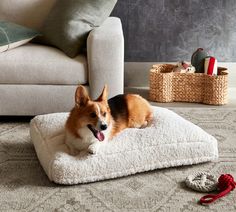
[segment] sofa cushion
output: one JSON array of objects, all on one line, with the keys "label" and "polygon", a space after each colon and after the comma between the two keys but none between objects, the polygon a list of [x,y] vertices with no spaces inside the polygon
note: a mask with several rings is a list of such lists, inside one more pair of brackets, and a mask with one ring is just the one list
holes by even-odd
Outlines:
[{"label": "sofa cushion", "polygon": [[40,35],[40,33],[32,29],[16,24],[6,21],[0,21],[0,52],[3,52],[17,47],[27,43],[35,37],[39,35]]},{"label": "sofa cushion", "polygon": [[62,52],[56,48],[35,44],[29,44],[31,43],[25,45],[0,54],[0,83],[5,84],[53,84],[72,85],[83,84],[87,83],[87,61],[85,55],[79,55],[72,59],[67,56]]},{"label": "sofa cushion", "polygon": [[70,57],[74,57],[83,50],[86,44],[86,39],[90,31],[94,28],[99,26],[107,19],[115,5],[117,0],[78,0],[61,0],[56,2],[56,3],[45,21],[41,31],[42,31],[43,37],[38,38],[37,41],[38,42],[55,46],[63,51]]}]

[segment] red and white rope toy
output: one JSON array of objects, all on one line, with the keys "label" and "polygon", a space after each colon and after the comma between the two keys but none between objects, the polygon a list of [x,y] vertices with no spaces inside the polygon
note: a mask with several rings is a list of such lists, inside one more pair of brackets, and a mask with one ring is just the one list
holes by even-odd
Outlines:
[{"label": "red and white rope toy", "polygon": [[200,201],[201,204],[207,204],[211,203],[227,194],[231,191],[235,189],[236,185],[236,183],[234,180],[233,176],[229,174],[222,174],[217,180],[215,176],[205,172],[198,172],[196,173],[188,176],[185,181],[186,185],[191,188],[198,191],[203,192],[208,192],[216,190],[219,190],[220,193],[215,195],[211,194],[206,195],[201,198]]}]

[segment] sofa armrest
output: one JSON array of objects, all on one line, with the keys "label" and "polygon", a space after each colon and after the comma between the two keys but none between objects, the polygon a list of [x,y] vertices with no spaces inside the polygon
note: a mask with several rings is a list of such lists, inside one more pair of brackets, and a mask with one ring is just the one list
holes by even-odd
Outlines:
[{"label": "sofa armrest", "polygon": [[108,84],[109,94],[109,98],[119,94],[123,93],[124,85],[124,43],[123,32],[121,22],[119,18],[113,17],[109,17],[101,26],[96,28],[91,31],[88,37],[87,42],[87,54],[88,58],[89,78],[90,94],[93,99],[97,98],[101,92],[104,86],[104,84]]}]

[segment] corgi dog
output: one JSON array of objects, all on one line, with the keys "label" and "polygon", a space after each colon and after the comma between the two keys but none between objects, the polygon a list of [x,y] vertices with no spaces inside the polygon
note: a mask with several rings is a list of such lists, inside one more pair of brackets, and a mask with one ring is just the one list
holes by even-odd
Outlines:
[{"label": "corgi dog", "polygon": [[101,95],[94,101],[89,97],[85,88],[81,85],[77,87],[75,94],[75,106],[71,111],[65,125],[66,135],[65,142],[70,150],[70,154],[75,155],[82,151],[87,151],[93,154],[97,153],[100,145],[105,143],[110,140],[121,131],[127,128],[142,128],[148,126],[152,119],[153,115],[151,107],[147,100],[136,94],[130,94],[118,95],[108,100],[108,95],[107,86],[105,85]]}]

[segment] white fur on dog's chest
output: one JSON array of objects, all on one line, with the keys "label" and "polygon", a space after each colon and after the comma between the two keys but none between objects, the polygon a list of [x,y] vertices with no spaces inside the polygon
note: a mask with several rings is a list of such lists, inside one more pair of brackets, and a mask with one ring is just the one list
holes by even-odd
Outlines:
[{"label": "white fur on dog's chest", "polygon": [[96,140],[87,127],[85,127],[78,130],[78,134],[79,134],[81,138],[79,138],[73,135],[69,132],[66,132],[66,144],[71,148],[69,149],[73,148],[76,149],[80,151],[83,150],[88,149],[88,148],[92,143],[96,142]]},{"label": "white fur on dog's chest", "polygon": [[92,140],[96,140],[91,132],[88,128],[89,127],[82,127],[84,128],[80,128],[78,131],[79,136],[80,134],[81,140],[81,141],[85,143],[90,143],[94,141]]}]

